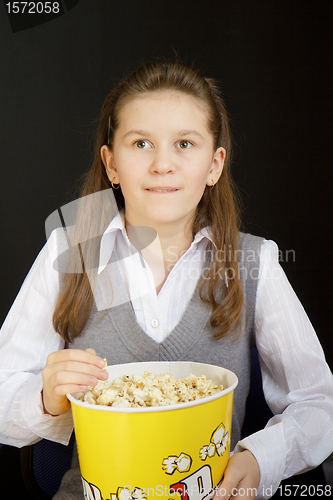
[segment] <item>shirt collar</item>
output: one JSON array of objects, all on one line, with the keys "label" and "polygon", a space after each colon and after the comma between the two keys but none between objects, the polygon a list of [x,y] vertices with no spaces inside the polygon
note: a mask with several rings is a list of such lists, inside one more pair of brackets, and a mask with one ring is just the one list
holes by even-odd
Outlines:
[{"label": "shirt collar", "polygon": [[215,245],[212,239],[212,236],[210,227],[206,226],[206,227],[197,232],[194,237],[193,242],[194,243],[198,243],[204,238],[208,239],[209,241]]},{"label": "shirt collar", "polygon": [[[98,274],[100,274],[106,267],[110,259],[114,249],[116,239],[118,234],[122,235],[129,248],[132,246],[128,238],[125,226],[124,212],[118,212],[116,216],[112,220],[102,236],[100,244]],[[207,239],[216,247],[212,239],[211,229],[207,226],[196,233],[190,247],[192,248],[205,238]]]},{"label": "shirt collar", "polygon": [[100,244],[99,260],[98,273],[99,274],[104,270],[108,263],[110,259],[114,249],[117,234],[121,233],[125,241],[128,242],[128,246],[130,247],[130,242],[127,235],[125,227],[125,221],[123,212],[118,212],[116,216],[112,220],[102,236]]}]

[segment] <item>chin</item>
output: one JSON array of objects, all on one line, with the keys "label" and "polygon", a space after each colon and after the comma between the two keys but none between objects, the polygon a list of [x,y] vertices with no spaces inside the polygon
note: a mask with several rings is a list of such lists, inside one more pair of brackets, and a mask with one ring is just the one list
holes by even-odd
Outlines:
[{"label": "chin", "polygon": [[[182,216],[178,214],[176,215],[170,214],[170,210],[169,213],[165,214],[159,214],[158,218],[156,215],[149,217],[149,219],[147,218],[154,226],[167,225],[176,225],[183,224],[184,226],[184,231],[186,226],[189,224],[187,223],[192,220],[192,216]],[[149,223],[146,224],[149,225]]]}]

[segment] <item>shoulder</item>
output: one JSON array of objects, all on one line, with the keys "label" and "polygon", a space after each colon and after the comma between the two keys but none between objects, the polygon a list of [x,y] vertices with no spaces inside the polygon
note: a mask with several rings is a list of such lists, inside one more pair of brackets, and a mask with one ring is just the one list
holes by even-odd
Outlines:
[{"label": "shoulder", "polygon": [[241,254],[244,258],[246,251],[249,255],[250,253],[255,254],[260,261],[264,261],[268,260],[277,261],[279,260],[279,248],[276,242],[272,240],[265,239],[264,237],[257,236],[247,233],[239,232],[239,247]]},{"label": "shoulder", "polygon": [[249,233],[239,232],[238,259],[240,262],[249,264],[252,266],[255,262],[258,266],[261,259],[262,247],[265,241],[263,237],[256,236]]},{"label": "shoulder", "polygon": [[262,244],[265,240],[265,238],[248,233],[240,232],[239,234],[240,244],[241,249],[250,248],[256,249],[254,248],[260,248]]},{"label": "shoulder", "polygon": [[54,264],[57,260],[60,254],[66,251],[69,247],[68,240],[65,235],[62,229],[58,228],[51,232],[46,241],[44,245],[39,252],[35,260],[31,269],[37,266],[47,268],[52,268],[56,269],[56,266]]}]

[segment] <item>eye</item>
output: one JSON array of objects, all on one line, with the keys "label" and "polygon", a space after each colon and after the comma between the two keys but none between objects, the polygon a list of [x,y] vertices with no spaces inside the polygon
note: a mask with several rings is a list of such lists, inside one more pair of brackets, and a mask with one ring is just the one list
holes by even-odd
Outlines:
[{"label": "eye", "polygon": [[191,147],[192,146],[194,145],[189,141],[187,140],[182,140],[178,142],[178,147],[182,149],[187,149]]},{"label": "eye", "polygon": [[145,149],[149,147],[149,145],[148,141],[142,140],[136,140],[134,144],[137,148],[141,149]]}]

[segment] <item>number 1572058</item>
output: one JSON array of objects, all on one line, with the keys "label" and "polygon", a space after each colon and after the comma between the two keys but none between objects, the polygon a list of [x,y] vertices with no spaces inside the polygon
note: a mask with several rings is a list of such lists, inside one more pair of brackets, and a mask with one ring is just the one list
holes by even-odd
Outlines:
[{"label": "number 1572058", "polygon": [[283,484],[278,487],[278,491],[281,497],[295,497],[296,495],[300,497],[312,497],[316,498],[319,497],[331,497],[332,493],[332,487],[329,485],[291,485]]},{"label": "number 1572058", "polygon": [[8,14],[58,14],[60,11],[60,6],[59,2],[48,1],[42,2],[36,2],[28,1],[30,2],[19,1],[7,2],[6,5]]}]

